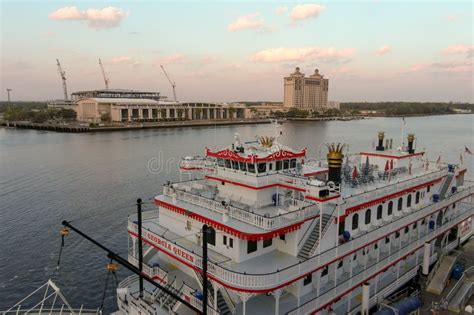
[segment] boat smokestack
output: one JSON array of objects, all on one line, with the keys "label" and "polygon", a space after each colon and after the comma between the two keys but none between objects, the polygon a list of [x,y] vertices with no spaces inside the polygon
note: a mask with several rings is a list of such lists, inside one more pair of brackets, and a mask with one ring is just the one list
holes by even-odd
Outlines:
[{"label": "boat smokestack", "polygon": [[378,146],[376,148],[377,151],[384,151],[384,147],[383,143],[384,137],[384,132],[380,131],[378,134]]},{"label": "boat smokestack", "polygon": [[332,143],[330,144],[325,144],[328,148],[328,152],[327,156],[329,172],[328,170],[328,180],[333,182],[337,185],[339,185],[341,181],[341,172],[344,155],[343,155],[342,151],[345,146],[344,144],[339,144]]},{"label": "boat smokestack", "polygon": [[408,142],[408,152],[409,154],[413,154],[415,152],[414,150],[413,143],[414,145],[415,135],[413,134],[408,134],[407,138]]}]

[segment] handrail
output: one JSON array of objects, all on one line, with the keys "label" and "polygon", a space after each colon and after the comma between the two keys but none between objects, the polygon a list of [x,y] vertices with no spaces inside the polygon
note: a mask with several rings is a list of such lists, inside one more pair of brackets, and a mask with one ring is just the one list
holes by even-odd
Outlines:
[{"label": "handrail", "polygon": [[[285,281],[293,281],[297,276],[311,272],[315,272],[318,266],[322,266],[327,261],[334,261],[334,257],[332,254],[327,257],[323,257],[323,261],[319,261],[321,255],[314,256],[306,261],[299,263],[293,265],[277,271],[263,274],[251,274],[243,273],[225,268],[212,262],[208,262],[208,268],[209,272],[214,278],[219,279],[234,286],[250,288],[270,288]],[[438,234],[440,230],[445,229],[447,222],[443,226],[439,226],[434,230],[427,233],[423,237],[408,244],[402,248],[393,252],[388,258],[390,263],[392,256],[400,251],[404,251],[416,245],[422,244],[431,237]],[[472,207],[461,212],[448,223],[450,223],[454,220],[462,221],[471,216]],[[194,255],[194,261],[193,263],[196,268],[202,268],[202,257],[189,251],[183,247],[180,247],[185,251],[190,253],[190,255]],[[364,246],[370,246],[366,241]],[[173,245],[179,246],[177,243]],[[346,249],[353,248],[353,246]],[[366,272],[364,270],[360,272]]]},{"label": "handrail", "polygon": [[[320,236],[319,234],[319,239],[315,241],[315,243],[310,251],[309,256],[310,258],[314,254],[318,246],[320,245],[319,242],[327,232],[331,225],[330,219],[328,219],[328,221],[321,232]],[[334,208],[331,214],[330,213],[330,218],[332,218],[335,211],[336,211],[337,207],[334,207]],[[324,215],[319,218],[322,220]]]},{"label": "handrail", "polygon": [[[301,238],[298,242],[297,247],[299,247],[302,241],[306,239],[306,236],[310,230],[311,232],[313,231],[315,227],[313,226],[314,221],[317,219],[321,219],[320,215],[319,214],[318,216],[314,218],[312,223],[310,224],[305,232]],[[311,228],[312,226],[314,227],[312,228]]]},{"label": "handrail", "polygon": [[274,216],[266,216],[229,205],[224,206],[218,201],[178,189],[165,186],[164,185],[163,190],[164,195],[173,198],[175,197],[179,200],[203,207],[209,210],[214,211],[220,214],[226,214],[237,220],[257,226],[265,230],[271,230],[293,224],[316,215],[319,211],[319,205],[315,203],[310,203],[295,199],[297,203],[306,203],[308,204],[297,210]]},{"label": "handrail", "polygon": [[[403,216],[393,221],[386,225],[381,226],[376,229],[369,231],[362,235],[357,236],[351,239],[351,241],[337,247],[340,249],[337,251],[339,254],[343,253],[347,250],[351,250],[360,245],[363,247],[369,246],[368,244],[376,240],[375,238],[381,235],[374,235],[373,231],[384,235],[378,238],[380,239],[384,238],[386,234],[396,233],[396,230],[391,230],[390,232],[386,233],[387,227],[389,225],[397,226],[397,230],[403,229],[400,224],[395,224],[402,220],[407,221],[418,221],[425,217],[419,213],[428,208],[434,206],[438,206],[435,212],[444,207],[467,197],[472,194],[471,190],[474,190],[474,186],[457,192],[456,195],[459,195],[469,193],[454,202],[449,199],[444,199],[443,201],[436,203],[432,203],[406,216]],[[304,264],[306,269],[301,268],[303,272],[309,267],[314,267],[315,263],[317,263],[323,255],[329,256],[333,258],[329,253],[337,248],[333,247],[301,263],[295,263],[291,265],[269,273],[259,274],[242,273],[228,269],[221,265],[215,266],[219,269],[242,275],[265,276],[285,272],[291,275],[291,271],[290,269],[298,267],[300,265]],[[472,206],[470,203],[471,208],[463,212],[459,216],[452,218],[454,219],[468,212],[472,211]],[[179,247],[186,251],[187,249],[174,242],[174,245]],[[129,224],[129,227],[136,229],[136,224]],[[198,258],[200,258],[199,254],[193,253]],[[339,248],[346,247],[346,250]],[[444,226],[446,222],[441,225]],[[454,194],[449,197],[455,196]],[[438,229],[441,226],[437,226]]]},{"label": "handrail", "polygon": [[464,279],[466,276],[466,274],[472,270],[474,270],[474,266],[472,266],[466,269],[461,277],[456,283],[446,296],[446,301],[450,301],[452,295],[457,291],[458,287],[462,284]]}]

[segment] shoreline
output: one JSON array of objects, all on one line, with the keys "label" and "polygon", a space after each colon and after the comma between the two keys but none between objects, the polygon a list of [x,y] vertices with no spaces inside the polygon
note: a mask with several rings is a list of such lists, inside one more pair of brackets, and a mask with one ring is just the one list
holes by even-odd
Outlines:
[{"label": "shoreline", "polygon": [[[264,119],[244,119],[222,120],[204,120],[164,122],[145,123],[135,124],[128,124],[113,126],[92,127],[75,124],[68,125],[62,124],[45,124],[25,122],[12,122],[0,121],[0,128],[12,128],[21,129],[40,130],[65,133],[88,133],[103,132],[126,131],[151,129],[174,128],[200,127],[217,126],[247,125],[256,124],[269,124],[274,119],[266,118]],[[445,115],[466,115],[474,113],[446,113],[444,114],[434,113],[432,114],[415,114],[395,116],[379,115],[365,115],[322,117],[294,118],[283,118],[278,121],[282,123],[289,122],[300,122],[305,121],[309,122],[326,121],[344,121],[361,120],[375,118],[390,118],[444,116]]]}]

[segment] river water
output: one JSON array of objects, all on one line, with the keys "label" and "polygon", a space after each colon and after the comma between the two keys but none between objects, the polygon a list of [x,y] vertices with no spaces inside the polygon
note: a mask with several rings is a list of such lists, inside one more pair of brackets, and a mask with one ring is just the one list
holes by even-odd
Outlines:
[{"label": "river water", "polygon": [[[59,271],[55,271],[60,243],[61,220],[72,220],[73,224],[120,254],[127,255],[127,238],[126,229],[127,215],[135,211],[134,201],[139,197],[145,199],[145,209],[155,208],[150,201],[164,182],[180,179],[177,170],[178,160],[185,155],[203,155],[205,147],[219,148],[231,143],[237,131],[243,140],[253,140],[256,135],[274,135],[271,125],[246,125],[240,126],[205,127],[165,129],[103,133],[69,134],[0,128],[0,310],[8,308],[51,277],[58,283],[73,306],[85,305],[94,308],[100,306],[105,282],[107,258],[103,252],[73,232],[66,238]],[[332,141],[349,143],[351,152],[371,149],[378,130],[385,130],[387,137],[394,138],[394,145],[400,143],[402,120],[398,118],[375,118],[348,122],[299,122],[285,123],[282,128],[283,135],[280,141],[297,149],[306,147],[310,156],[318,155],[320,144]],[[443,160],[458,164],[460,152],[467,146],[474,152],[474,115],[451,115],[406,118],[404,133],[413,132],[417,138],[417,150],[427,148],[429,159],[436,160],[440,154]],[[105,304],[105,314],[116,309],[114,281],[110,281]],[[464,163],[473,168],[474,156],[466,156]],[[121,267],[118,272],[118,281],[129,274]]]}]

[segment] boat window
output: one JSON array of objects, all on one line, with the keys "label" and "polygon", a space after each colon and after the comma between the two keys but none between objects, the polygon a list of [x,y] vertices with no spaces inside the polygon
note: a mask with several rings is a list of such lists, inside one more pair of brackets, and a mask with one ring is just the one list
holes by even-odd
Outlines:
[{"label": "boat window", "polygon": [[410,207],[411,207],[412,197],[412,195],[410,194],[408,194],[407,201],[407,205],[405,206]]},{"label": "boat window", "polygon": [[246,172],[247,170],[246,165],[247,164],[243,162],[239,162],[239,164],[240,170]]},{"label": "boat window", "polygon": [[222,167],[226,166],[225,165],[224,159],[218,158],[217,160],[218,166]]},{"label": "boat window", "polygon": [[404,228],[406,229],[404,231],[406,235],[409,231],[409,227],[408,226]]},{"label": "boat window", "polygon": [[415,195],[415,204],[418,204],[420,200],[420,193],[418,190]]},{"label": "boat window", "polygon": [[273,167],[273,163],[271,162],[269,163],[268,164],[269,170],[271,171]]},{"label": "boat window", "polygon": [[214,228],[210,227],[208,227],[208,233],[207,240],[208,244],[214,245],[215,247],[215,239],[216,233]]},{"label": "boat window", "polygon": [[403,204],[403,198],[399,198],[398,201],[397,210],[400,211],[402,210]]},{"label": "boat window", "polygon": [[303,284],[305,286],[311,283],[312,281],[312,274],[308,274],[304,279]]},{"label": "boat window", "polygon": [[431,192],[430,191],[431,185],[428,185],[427,188],[427,193]]},{"label": "boat window", "polygon": [[356,230],[358,228],[359,220],[358,215],[359,214],[355,213],[352,218],[352,230]]},{"label": "boat window", "polygon": [[223,235],[223,245],[227,245],[227,236],[225,235]]},{"label": "boat window", "polygon": [[256,251],[257,249],[257,241],[249,240],[248,239],[247,246],[247,252],[248,254]]},{"label": "boat window", "polygon": [[321,277],[328,275],[328,266],[324,267],[324,268],[321,273]]},{"label": "boat window", "polygon": [[226,168],[232,168],[232,165],[230,160],[225,160],[225,164]]},{"label": "boat window", "polygon": [[289,160],[284,160],[283,163],[283,169],[285,169],[285,170],[289,168]]},{"label": "boat window", "polygon": [[276,161],[276,171],[282,170],[282,161]]},{"label": "boat window", "polygon": [[229,238],[229,247],[232,248],[233,248],[233,238]]},{"label": "boat window", "polygon": [[388,204],[387,214],[388,216],[392,215],[393,211],[393,203],[391,200]]},{"label": "boat window", "polygon": [[296,159],[291,159],[290,162],[290,168],[296,168]]},{"label": "boat window", "polygon": [[381,205],[380,204],[377,208],[377,220],[383,219],[382,218],[383,210],[383,206]]},{"label": "boat window", "polygon": [[235,170],[239,170],[239,162],[237,161],[232,161],[233,169]]},{"label": "boat window", "polygon": [[413,230],[417,228],[417,223],[416,221],[413,225]]},{"label": "boat window", "polygon": [[367,209],[365,213],[365,223],[366,225],[370,224],[371,218],[371,209]]},{"label": "boat window", "polygon": [[395,238],[399,238],[400,234],[400,233],[398,230],[395,234]]},{"label": "boat window", "polygon": [[264,173],[266,170],[266,163],[259,163],[258,166],[258,173]]},{"label": "boat window", "polygon": [[287,234],[280,234],[279,238],[281,238],[279,239],[285,241],[286,237],[284,236]]},{"label": "boat window", "polygon": [[272,245],[272,238],[267,239],[263,240],[263,248],[264,248],[268,247]]},{"label": "boat window", "polygon": [[249,163],[247,163],[247,166],[248,172],[253,173],[255,173],[255,164]]}]

